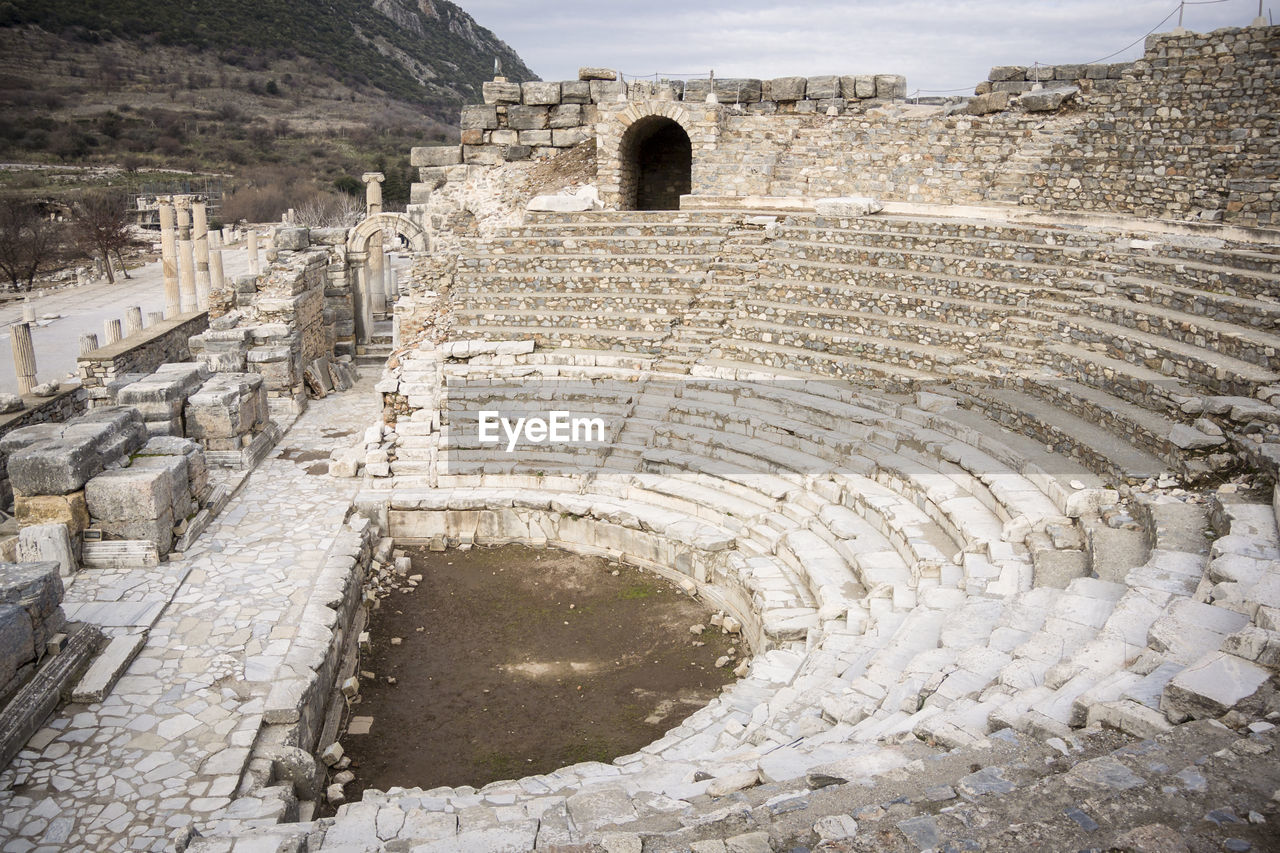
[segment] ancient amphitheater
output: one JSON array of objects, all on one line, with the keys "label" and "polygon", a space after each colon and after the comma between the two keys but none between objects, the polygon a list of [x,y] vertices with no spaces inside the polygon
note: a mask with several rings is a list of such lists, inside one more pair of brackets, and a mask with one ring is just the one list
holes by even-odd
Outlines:
[{"label": "ancient amphitheater", "polygon": [[[1128,64],[996,69],[967,104],[914,105],[894,75],[625,83],[596,68],[567,83],[486,84],[485,103],[463,109],[461,147],[414,150],[423,175],[408,214],[380,214],[352,235],[280,230],[262,277],[211,296],[212,327],[191,348],[207,368],[264,373],[296,344],[307,362],[379,343],[378,310],[395,315],[386,371],[304,408],[301,386],[266,377],[283,448],[331,455],[330,476],[315,478],[278,450],[247,477],[201,538],[147,576],[162,606],[130,668],[98,701],[64,706],[0,776],[4,850],[103,849],[230,851],[561,851],[1279,850],[1280,537],[1272,495],[1280,462],[1280,28],[1152,35],[1142,59]],[[612,557],[680,580],[743,633],[754,655],[739,680],[661,739],[630,755],[483,787],[371,791],[322,819],[314,811],[340,761],[333,699],[367,613],[362,585],[407,541],[458,547],[518,542]],[[532,417],[559,411],[604,422],[598,441],[527,442],[512,452],[482,440],[480,411]],[[421,250],[397,300],[383,307],[367,262],[375,230],[399,233]],[[134,600],[116,575],[83,571],[64,601]]]}]

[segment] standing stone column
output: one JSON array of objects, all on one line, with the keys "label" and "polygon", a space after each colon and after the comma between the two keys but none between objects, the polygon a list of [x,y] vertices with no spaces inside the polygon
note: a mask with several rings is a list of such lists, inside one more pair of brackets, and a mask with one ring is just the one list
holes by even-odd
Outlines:
[{"label": "standing stone column", "polygon": [[30,296],[25,296],[23,305],[22,322],[35,323],[36,319],[35,307],[31,300]]},{"label": "standing stone column", "polygon": [[104,322],[105,339],[108,346],[119,342],[122,338],[122,325],[120,319],[109,319]]},{"label": "standing stone column", "polygon": [[147,327],[154,326],[163,322],[166,317],[166,313],[156,312],[148,312],[147,317]]},{"label": "standing stone column", "polygon": [[384,174],[379,172],[367,172],[362,175],[362,179],[366,186],[366,217],[372,216],[382,212],[383,206],[381,185],[385,178]]},{"label": "standing stone column", "polygon": [[366,345],[370,342],[372,327],[372,316],[368,274],[368,253],[348,253],[348,261],[357,274],[353,290],[353,310],[355,325],[355,337],[357,345]]},{"label": "standing stone column", "polygon": [[23,395],[28,395],[37,383],[36,374],[36,364],[30,325],[24,321],[11,326],[11,340],[15,371],[19,392]]},{"label": "standing stone column", "polygon": [[211,282],[210,273],[210,252],[206,201],[198,200],[193,203],[193,231],[195,263],[196,310],[204,310],[208,308]]},{"label": "standing stone column", "polygon": [[126,309],[126,314],[125,331],[126,337],[131,337],[143,331],[143,321],[141,308],[138,306],[131,306]]},{"label": "standing stone column", "polygon": [[383,232],[379,231],[370,237],[368,248],[371,311],[374,316],[384,316],[386,312],[385,264],[385,257],[382,244]]},{"label": "standing stone column", "polygon": [[168,317],[176,317],[180,312],[180,290],[178,278],[177,255],[175,237],[175,207],[170,197],[158,198],[158,205],[161,228],[163,273],[164,277],[165,301],[164,315]]},{"label": "standing stone column", "polygon": [[210,293],[220,292],[225,289],[225,277],[223,265],[221,231],[215,230],[210,234]]},{"label": "standing stone column", "polygon": [[249,273],[253,275],[259,275],[261,271],[260,266],[258,244],[258,236],[256,230],[250,229],[247,234],[247,245],[249,269]]},{"label": "standing stone column", "polygon": [[191,215],[192,200],[190,196],[180,196],[176,199],[179,261],[180,311],[184,314],[194,312],[196,308],[196,294],[194,252],[194,244],[192,238]]},{"label": "standing stone column", "polygon": [[80,336],[79,345],[79,353],[81,356],[90,354],[99,348],[98,339],[97,335],[92,333],[87,333]]},{"label": "standing stone column", "polygon": [[[370,236],[368,243],[368,278],[371,284],[367,291],[370,302],[369,310],[372,315],[385,315],[386,311],[385,287],[384,280],[383,233],[379,231]],[[370,217],[381,213],[383,208],[382,191],[382,184],[385,179],[384,174],[379,172],[367,172],[362,175],[362,179],[366,185],[366,216]]]}]

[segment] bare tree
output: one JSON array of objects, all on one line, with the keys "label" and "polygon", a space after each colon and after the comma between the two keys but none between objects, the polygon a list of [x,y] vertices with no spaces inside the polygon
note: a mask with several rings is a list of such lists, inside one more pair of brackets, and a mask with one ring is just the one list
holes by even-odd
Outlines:
[{"label": "bare tree", "polygon": [[117,193],[99,193],[87,195],[72,206],[72,227],[75,240],[82,250],[91,256],[101,258],[110,284],[116,281],[111,255],[116,254],[125,278],[130,278],[121,256],[121,251],[133,243],[127,197]]},{"label": "bare tree", "polygon": [[346,194],[318,192],[303,202],[296,210],[296,219],[299,224],[317,228],[340,227],[353,227],[364,218],[365,206],[362,200]]},{"label": "bare tree", "polygon": [[31,289],[35,277],[41,269],[55,260],[61,247],[59,227],[41,215],[36,206],[25,200],[13,196],[0,200],[0,269],[9,279],[14,290]]}]

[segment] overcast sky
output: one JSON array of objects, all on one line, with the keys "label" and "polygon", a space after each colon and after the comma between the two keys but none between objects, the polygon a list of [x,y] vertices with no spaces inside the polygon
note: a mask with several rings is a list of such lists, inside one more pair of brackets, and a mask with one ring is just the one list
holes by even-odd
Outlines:
[{"label": "overcast sky", "polygon": [[[547,3],[526,0],[457,0],[475,19],[513,47],[540,77],[547,80],[576,79],[580,65],[606,66],[637,77],[657,72],[672,77],[714,70],[719,77],[879,73],[905,73],[909,91],[970,88],[995,65],[1097,61],[1139,39],[1179,6],[1176,0],[862,0],[779,4],[748,0],[648,0],[642,3],[587,0]],[[1184,27],[1198,31],[1248,24],[1257,14],[1257,0],[1225,0],[1213,4],[1186,5]],[[1125,61],[1141,55],[1141,43],[1107,61]],[[1176,25],[1176,15],[1157,30],[1166,32]],[[1271,10],[1276,0],[1266,0],[1263,7]]]}]

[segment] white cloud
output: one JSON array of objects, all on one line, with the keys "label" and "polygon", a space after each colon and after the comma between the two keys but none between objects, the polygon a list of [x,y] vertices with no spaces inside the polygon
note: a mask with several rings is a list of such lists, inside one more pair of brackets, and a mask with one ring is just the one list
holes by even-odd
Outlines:
[{"label": "white cloud", "polygon": [[[462,0],[466,10],[514,48],[543,79],[574,79],[580,65],[602,65],[636,75],[702,73],[714,68],[718,76],[768,77],[833,73],[905,73],[910,90],[967,88],[985,77],[990,65],[1083,62],[1099,59],[1134,42],[1177,7],[1175,0],[1030,0],[1020,3],[990,0],[925,0],[771,3],[749,0],[604,4],[579,0],[550,4],[512,2],[508,0]],[[1219,4],[1187,6],[1185,26],[1202,31],[1248,24],[1257,13],[1256,0],[1227,0]],[[1141,55],[1140,44],[1109,61],[1125,61]],[[1176,18],[1159,29],[1171,30]]]}]

